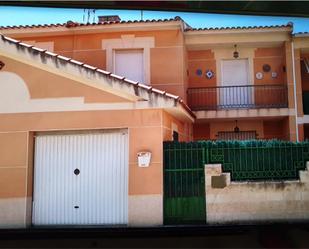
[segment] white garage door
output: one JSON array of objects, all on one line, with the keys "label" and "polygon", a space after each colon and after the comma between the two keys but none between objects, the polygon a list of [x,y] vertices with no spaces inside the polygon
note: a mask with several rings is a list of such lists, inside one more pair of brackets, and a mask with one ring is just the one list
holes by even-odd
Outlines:
[{"label": "white garage door", "polygon": [[97,133],[63,134],[43,135],[38,135],[35,140],[35,161],[33,216],[33,225],[84,225],[127,224],[128,218],[128,138],[127,131],[120,130]]}]

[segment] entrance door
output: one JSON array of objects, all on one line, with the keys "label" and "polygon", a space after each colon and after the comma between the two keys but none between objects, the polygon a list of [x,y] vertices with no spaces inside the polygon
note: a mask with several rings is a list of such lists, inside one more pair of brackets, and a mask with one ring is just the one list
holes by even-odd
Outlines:
[{"label": "entrance door", "polygon": [[128,158],[127,131],[109,131],[102,133],[58,134],[38,135],[35,140],[34,185],[33,220],[33,225],[93,225],[116,224],[127,224],[128,218]]},{"label": "entrance door", "polygon": [[219,96],[220,100],[220,106],[223,108],[239,108],[243,107],[245,108],[253,104],[252,91],[252,87],[248,87],[249,83],[248,78],[248,60],[244,59],[240,60],[222,60],[222,80],[221,84],[222,88],[221,88]]},{"label": "entrance door", "polygon": [[144,83],[144,71],[143,54],[143,50],[139,49],[133,49],[129,50],[116,50],[115,53],[115,62],[114,60],[115,66],[115,74],[120,75],[118,76],[123,76],[131,80],[141,82],[139,83]]}]

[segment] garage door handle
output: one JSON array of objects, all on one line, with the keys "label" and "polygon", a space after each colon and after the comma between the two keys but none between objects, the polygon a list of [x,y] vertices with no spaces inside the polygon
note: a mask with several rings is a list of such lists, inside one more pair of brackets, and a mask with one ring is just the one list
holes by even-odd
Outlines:
[{"label": "garage door handle", "polygon": [[80,207],[78,206],[74,206],[75,209],[78,209]]},{"label": "garage door handle", "polygon": [[79,175],[80,174],[80,170],[76,168],[74,171],[75,176],[76,175]]}]

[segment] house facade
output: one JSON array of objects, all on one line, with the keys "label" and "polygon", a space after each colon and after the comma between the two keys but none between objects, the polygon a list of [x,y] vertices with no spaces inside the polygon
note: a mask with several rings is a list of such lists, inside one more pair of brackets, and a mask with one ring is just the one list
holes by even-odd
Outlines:
[{"label": "house facade", "polygon": [[295,141],[308,138],[307,94],[309,37],[305,34],[292,35],[292,25],[217,29],[193,29],[180,18],[167,20],[137,21],[131,22],[111,21],[92,24],[81,24],[70,21],[64,24],[9,27],[1,27],[0,58],[0,226],[4,228],[52,225],[112,225],[151,226],[163,224],[163,141],[172,140],[182,141],[228,139],[279,139]]}]

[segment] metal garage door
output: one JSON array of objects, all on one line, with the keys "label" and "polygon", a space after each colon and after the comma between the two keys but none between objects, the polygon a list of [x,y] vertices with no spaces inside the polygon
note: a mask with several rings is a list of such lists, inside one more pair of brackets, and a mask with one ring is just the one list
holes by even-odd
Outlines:
[{"label": "metal garage door", "polygon": [[105,132],[72,134],[56,134],[38,135],[35,139],[35,162],[33,216],[33,225],[94,225],[117,224],[127,224],[128,216],[128,138],[127,131],[114,131]]}]

